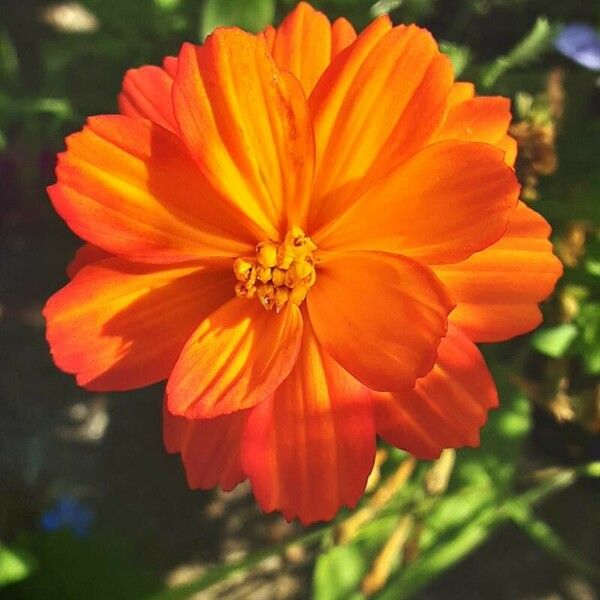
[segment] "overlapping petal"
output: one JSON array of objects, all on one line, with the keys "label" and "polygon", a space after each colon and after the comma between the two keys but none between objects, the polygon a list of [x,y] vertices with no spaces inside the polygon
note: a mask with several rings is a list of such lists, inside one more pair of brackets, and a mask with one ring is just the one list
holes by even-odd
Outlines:
[{"label": "overlapping petal", "polygon": [[192,418],[211,418],[254,406],[269,396],[291,371],[297,357],[302,335],[302,317],[298,306],[288,304],[280,314],[266,311],[258,301],[234,298],[218,309],[203,321],[185,346],[172,372],[167,385],[167,401],[171,413]]},{"label": "overlapping petal", "polygon": [[392,28],[388,18],[383,16],[365,29],[348,49],[337,56],[319,81],[309,100],[314,123],[318,166],[309,223],[312,228],[322,227],[348,208],[361,190],[381,178],[421,147],[440,124],[446,109],[446,100],[452,81],[452,68],[447,58],[440,53],[434,40],[428,32],[413,26]]},{"label": "overlapping petal", "polygon": [[232,257],[249,252],[260,235],[245,218],[216,193],[201,175],[186,149],[176,136],[158,125],[148,121],[121,116],[92,117],[83,131],[72,135],[67,139],[68,151],[60,155],[57,168],[57,183],[48,189],[55,208],[77,235],[112,254],[120,255],[130,260],[160,264],[177,262],[207,257]]},{"label": "overlapping petal", "polygon": [[161,267],[131,263],[117,258],[110,258],[81,268],[70,283],[50,298],[43,311],[47,322],[47,337],[55,363],[63,370],[76,375],[79,384],[93,390],[123,390],[137,388],[168,378],[183,346],[202,320],[231,295],[232,277],[228,271],[195,266]]},{"label": "overlapping petal", "polygon": [[76,252],[72,260],[67,267],[67,275],[71,280],[84,267],[97,262],[110,258],[115,258],[110,254],[100,248],[91,244],[83,244]]},{"label": "overlapping petal", "polygon": [[252,483],[254,494],[264,511],[280,510],[288,521],[296,517],[304,524],[331,519],[342,505],[353,507],[362,495],[374,460],[375,440],[371,402],[367,390],[337,364],[321,347],[307,322],[298,360],[293,370],[271,398],[250,411],[242,445],[242,460],[244,468]]},{"label": "overlapping petal", "polygon": [[439,281],[428,268],[408,258],[378,253],[359,252],[341,254],[320,264],[317,282],[307,297],[308,309],[319,343],[347,370],[368,387],[378,390],[398,390],[412,387],[416,379],[427,373],[433,366],[439,341],[445,334],[448,314],[453,307],[452,301]]},{"label": "overlapping petal", "polygon": [[183,137],[201,170],[216,189],[235,201],[248,217],[264,230],[266,238],[277,239],[285,227],[287,218],[302,227],[301,216],[306,209],[313,176],[314,141],[306,100],[300,84],[294,77],[279,70],[272,59],[263,36],[253,36],[237,29],[217,29],[201,47],[185,44],[182,48],[173,90],[174,111]]},{"label": "overlapping petal", "polygon": [[460,87],[451,94],[450,109],[442,126],[434,136],[433,140],[458,140],[489,143],[501,149],[505,154],[504,160],[509,166],[513,165],[516,158],[516,141],[506,133],[511,120],[510,103],[509,99],[502,97],[469,97],[471,90],[468,86],[465,90]]},{"label": "overlapping petal", "polygon": [[241,466],[241,439],[247,411],[241,411],[211,419],[189,419],[172,415],[168,410],[165,403],[163,413],[163,436],[166,449],[171,453],[180,453],[185,469],[188,485],[193,489],[208,489],[218,486],[228,492],[246,478]]},{"label": "overlapping petal", "polygon": [[519,187],[513,170],[504,163],[502,152],[491,145],[473,142],[446,141],[433,144],[420,151],[386,178],[374,184],[340,217],[325,229],[314,233],[312,237],[320,248],[340,250],[380,250],[404,254],[430,264],[457,262],[497,241],[505,230],[509,215],[517,204]]},{"label": "overlapping petal", "polygon": [[488,411],[498,405],[496,388],[482,356],[474,344],[456,327],[451,325],[439,347],[437,361],[431,372],[417,381],[414,390],[400,393],[378,393],[373,395],[376,430],[386,441],[423,459],[437,458],[443,449],[466,446],[477,446],[479,442],[479,432],[486,420]]},{"label": "overlapping petal", "polygon": [[280,69],[291,72],[301,83],[307,97],[311,94],[317,82],[334,57],[355,40],[356,34],[351,24],[345,19],[341,18],[331,24],[328,18],[305,2],[300,2],[290,14],[285,18],[277,29],[271,28],[266,32],[269,47],[275,61]]},{"label": "overlapping petal", "polygon": [[119,109],[121,114],[132,117],[141,117],[152,121],[173,132],[178,132],[178,126],[174,116],[171,97],[173,84],[173,78],[165,69],[155,66],[144,66],[140,68],[128,70],[124,78],[121,92],[118,98]]},{"label": "overlapping petal", "polygon": [[537,305],[550,294],[562,272],[561,263],[552,252],[552,246],[548,239],[551,229],[543,217],[521,202],[511,214],[507,230],[498,242],[460,263],[433,267],[438,276],[450,290],[457,302],[457,306],[450,316],[450,320],[457,325],[473,340],[479,342],[501,341],[534,329],[541,321],[541,313]]}]

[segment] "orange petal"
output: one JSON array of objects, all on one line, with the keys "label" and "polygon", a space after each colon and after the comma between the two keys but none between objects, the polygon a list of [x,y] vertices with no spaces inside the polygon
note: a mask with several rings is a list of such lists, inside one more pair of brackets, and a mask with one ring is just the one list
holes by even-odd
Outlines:
[{"label": "orange petal", "polygon": [[514,166],[516,161],[518,150],[518,145],[516,140],[509,135],[505,135],[500,141],[495,144],[498,148],[504,152],[504,159],[507,164],[512,167]]},{"label": "orange petal", "polygon": [[517,205],[519,186],[513,170],[504,163],[502,152],[489,144],[446,141],[426,147],[384,179],[374,185],[342,216],[325,230],[312,233],[311,237],[320,248],[340,250],[357,249],[381,250],[401,253],[431,264],[457,262],[495,242],[505,230],[509,213]]},{"label": "orange petal", "polygon": [[125,116],[146,118],[173,132],[178,132],[178,127],[173,112],[171,96],[173,81],[173,77],[160,67],[152,66],[144,66],[140,68],[128,70],[124,78],[121,92],[118,97],[119,111]]},{"label": "orange petal", "polygon": [[506,135],[511,118],[510,105],[510,99],[502,97],[477,97],[458,104],[450,110],[440,130],[436,133],[435,140],[448,140],[477,141],[492,144],[496,144]]},{"label": "orange petal", "polygon": [[375,444],[372,409],[368,391],[321,349],[308,322],[296,366],[272,397],[250,411],[242,443],[242,459],[244,468],[252,483],[254,493],[262,509],[267,512],[281,510],[288,521],[297,517],[304,525],[322,520],[331,520],[342,505],[354,507],[363,493],[374,460]]},{"label": "orange petal", "polygon": [[362,33],[352,45],[335,59],[319,81],[309,100],[314,123],[318,165],[315,183],[315,197],[311,206],[310,228],[314,229],[323,225],[345,210],[355,197],[359,186],[364,186],[383,176],[420,148],[437,128],[446,111],[446,100],[452,81],[452,68],[447,57],[439,53],[436,43],[427,31],[414,26],[390,28],[389,19],[383,18],[376,21]]},{"label": "orange petal", "polygon": [[67,275],[71,280],[83,268],[88,265],[111,257],[113,256],[100,248],[91,244],[85,244],[77,250],[73,259],[67,267]]},{"label": "orange petal", "polygon": [[302,327],[302,317],[298,307],[290,304],[279,314],[265,310],[258,301],[234,298],[210,315],[196,330],[184,348],[173,370],[167,386],[167,398],[169,410],[174,414],[194,418],[211,418],[254,406],[268,397],[290,372],[296,360],[301,341]]},{"label": "orange petal", "polygon": [[166,268],[131,263],[115,257],[83,267],[70,283],[50,298],[43,311],[47,322],[47,337],[55,363],[60,369],[76,375],[78,384],[93,390],[125,390],[144,386],[167,378],[186,341],[204,318],[231,295],[232,278],[230,272],[199,267]]},{"label": "orange petal", "polygon": [[506,153],[505,162],[511,166],[516,156],[515,149],[508,140],[513,140],[506,135],[511,120],[510,99],[502,97],[476,97],[456,104],[449,112],[441,128],[434,137],[435,141],[444,140],[457,140],[489,143],[496,146]]},{"label": "orange petal", "polygon": [[181,50],[173,94],[175,112],[183,137],[201,169],[212,184],[265,230],[265,238],[278,239],[286,225],[285,209],[288,205],[302,213],[307,202],[312,182],[314,142],[306,101],[300,85],[291,75],[280,72],[270,55],[264,36],[253,36],[233,27],[215,31],[202,46],[184,45]]},{"label": "orange petal", "polygon": [[356,35],[351,25],[345,20],[339,21],[332,27],[327,17],[304,2],[300,2],[296,7],[283,21],[277,29],[272,41],[271,51],[274,59],[280,69],[291,72],[301,83],[307,97],[309,96],[320,77],[335,56],[355,39]]},{"label": "orange petal", "polygon": [[242,432],[246,419],[246,410],[210,419],[189,419],[172,415],[168,410],[165,402],[163,412],[163,434],[165,446],[168,452],[181,454],[189,487],[193,489],[210,489],[219,485],[224,491],[230,491],[246,478],[242,469],[240,452]]},{"label": "orange petal", "polygon": [[254,230],[234,208],[216,194],[203,178],[183,145],[172,133],[149,121],[122,116],[104,116],[91,118],[84,130],[67,138],[67,152],[60,154],[57,169],[58,182],[48,189],[55,208],[77,235],[112,254],[121,255],[133,261],[165,263],[196,259],[209,256],[232,257],[249,253],[262,234]]},{"label": "orange petal", "polygon": [[459,103],[472,99],[475,95],[475,87],[473,83],[469,82],[455,82],[450,89],[448,97],[448,108],[451,109]]},{"label": "orange petal", "polygon": [[396,390],[413,387],[415,380],[428,372],[434,364],[437,345],[445,334],[448,314],[453,306],[444,288],[428,268],[406,257],[364,252],[343,254],[319,265],[316,283],[307,296],[309,314],[319,341],[328,352],[347,370],[368,387],[377,390]]},{"label": "orange petal", "polygon": [[450,325],[447,335],[439,345],[437,362],[431,372],[417,381],[414,391],[393,394],[389,393],[374,394],[374,405],[377,431],[386,441],[423,459],[437,458],[443,449],[479,445],[479,431],[486,421],[489,409],[497,407],[498,401],[496,388],[482,356],[474,344],[456,327]]},{"label": "orange petal", "polygon": [[541,321],[541,314],[536,304],[549,296],[562,272],[562,264],[552,253],[552,246],[548,239],[550,228],[546,221],[522,202],[511,214],[507,230],[503,237],[493,245],[458,264],[433,267],[436,273],[450,290],[457,302],[457,307],[450,316],[450,320],[461,328],[472,340],[482,342],[501,341],[534,329]]}]

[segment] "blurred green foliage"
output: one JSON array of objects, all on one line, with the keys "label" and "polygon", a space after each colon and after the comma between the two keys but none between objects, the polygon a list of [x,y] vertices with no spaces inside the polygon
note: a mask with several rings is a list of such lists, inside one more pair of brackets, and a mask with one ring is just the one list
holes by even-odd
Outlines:
[{"label": "blurred green foliage", "polygon": [[[568,229],[575,223],[586,233],[584,242],[567,268],[554,300],[545,307],[546,324],[530,337],[519,339],[486,354],[499,382],[502,408],[492,414],[482,434],[482,448],[459,450],[448,490],[443,495],[426,494],[423,482],[430,465],[420,464],[410,480],[349,541],[339,544],[335,533],[350,513],[344,512],[334,524],[307,533],[295,542],[318,547],[313,583],[316,600],[363,599],[362,585],[378,556],[403,519],[409,515],[420,531],[409,561],[400,550],[389,564],[389,582],[376,597],[400,600],[411,596],[483,543],[502,524],[513,521],[540,547],[589,577],[598,577],[595,567],[569,549],[548,524],[538,519],[534,508],[541,500],[573,483],[581,475],[598,477],[598,468],[565,468],[531,484],[524,492],[516,483],[516,471],[523,443],[531,428],[531,406],[513,375],[540,380],[550,389],[554,383],[543,378],[558,362],[575,393],[586,396],[600,371],[600,175],[597,162],[600,145],[600,102],[595,77],[554,54],[550,44],[561,25],[574,20],[600,24],[600,3],[581,0],[561,3],[542,0],[316,0],[312,3],[333,18],[346,16],[360,29],[376,16],[388,11],[396,22],[417,22],[430,28],[462,78],[476,81],[481,92],[524,99],[543,94],[548,71],[556,66],[569,69],[565,83],[566,109],[557,125],[559,173],[540,182],[540,199],[535,207],[550,220],[559,243],[569,250]],[[40,194],[51,175],[39,167],[40,157],[62,148],[64,136],[79,127],[86,115],[116,112],[116,97],[125,69],[148,63],[158,65],[165,55],[175,55],[183,41],[200,41],[217,26],[236,24],[253,32],[278,21],[297,3],[291,0],[80,0],[91,24],[86,31],[48,18],[47,7],[59,4],[38,0],[0,0],[0,159],[9,165],[0,198],[16,211],[41,210]],[[274,546],[230,565],[221,565],[193,583],[166,591],[132,559],[130,550],[118,540],[92,537],[81,541],[59,531],[53,534],[33,533],[0,548],[0,586],[9,586],[17,598],[184,598],[238,572],[248,571],[267,556],[282,553],[290,543]],[[407,459],[403,453],[392,450],[381,475],[384,481]],[[358,508],[370,502],[368,495]]]}]

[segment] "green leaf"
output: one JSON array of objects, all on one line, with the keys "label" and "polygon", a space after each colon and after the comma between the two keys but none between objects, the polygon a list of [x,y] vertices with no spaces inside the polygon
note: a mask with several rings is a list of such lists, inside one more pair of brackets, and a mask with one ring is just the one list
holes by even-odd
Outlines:
[{"label": "green leaf", "polygon": [[313,599],[318,600],[347,600],[358,587],[368,568],[367,557],[361,552],[357,543],[335,547],[318,558],[314,572],[313,589]]},{"label": "green leaf", "polygon": [[516,67],[526,66],[525,65],[540,57],[543,52],[549,47],[556,33],[556,28],[550,25],[546,18],[539,17],[531,30],[507,55],[498,57],[484,72],[482,78],[482,85],[487,88],[493,87],[498,78],[508,71]]},{"label": "green leaf", "polygon": [[35,566],[35,562],[31,556],[25,552],[11,549],[0,545],[0,588],[10,584],[18,582],[27,578]]},{"label": "green leaf", "polygon": [[541,329],[536,332],[532,337],[531,342],[533,347],[539,352],[547,356],[554,358],[558,358],[564,356],[579,333],[578,327],[570,322],[552,327]]},{"label": "green leaf", "polygon": [[202,40],[219,26],[237,26],[254,33],[258,32],[273,21],[275,14],[275,0],[205,0],[200,22],[200,36]]},{"label": "green leaf", "polygon": [[78,538],[68,531],[58,531],[50,533],[36,533],[22,536],[14,545],[35,556],[38,564],[31,576],[17,584],[11,591],[15,600],[46,600],[50,598],[98,600],[142,600],[159,588],[159,584],[145,568],[137,563],[135,555],[130,547],[120,539],[111,537],[94,535],[84,538]]},{"label": "green leaf", "polygon": [[522,503],[515,502],[511,513],[512,519],[539,547],[565,564],[587,576],[597,579],[600,577],[600,569],[596,566],[592,564],[584,557],[579,555],[573,549],[568,547],[559,535],[545,522],[535,516],[530,507]]}]

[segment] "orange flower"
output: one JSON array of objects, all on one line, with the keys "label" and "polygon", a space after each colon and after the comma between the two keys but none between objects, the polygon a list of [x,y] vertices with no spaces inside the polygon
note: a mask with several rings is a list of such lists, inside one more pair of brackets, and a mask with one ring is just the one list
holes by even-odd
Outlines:
[{"label": "orange flower", "polygon": [[515,142],[506,134],[511,115],[507,99],[475,97],[472,84],[454,83],[451,66],[428,32],[415,26],[393,28],[387,16],[376,20],[358,36],[346,19],[331,22],[303,2],[278,27],[254,36],[235,28],[219,29],[200,47],[185,43],[178,58],[166,58],[163,68],[148,66],[127,72],[119,99],[122,116],[91,117],[83,131],[70,136],[57,168],[58,182],[49,189],[54,206],[74,232],[87,241],[68,269],[73,281],[52,297],[46,307],[47,335],[56,364],[90,390],[125,390],[167,379],[163,434],[168,451],[182,453],[190,487],[231,489],[248,476],[261,507],[307,523],[332,518],[341,505],[354,506],[362,494],[373,462],[376,435],[423,458],[437,457],[443,448],[476,444],[488,410],[498,403],[494,383],[474,342],[503,340],[530,330],[541,322],[537,303],[549,295],[562,268],[550,249],[548,223],[518,200],[519,187],[514,174]]}]

